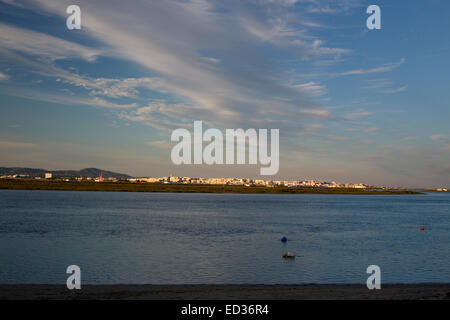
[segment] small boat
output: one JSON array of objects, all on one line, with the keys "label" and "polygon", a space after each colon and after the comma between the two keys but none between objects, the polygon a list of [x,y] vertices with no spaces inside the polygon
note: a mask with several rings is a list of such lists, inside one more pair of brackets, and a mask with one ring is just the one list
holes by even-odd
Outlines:
[{"label": "small boat", "polygon": [[286,259],[289,258],[295,258],[295,255],[294,254],[290,252],[285,252],[287,253],[283,253],[282,256],[282,257]]}]

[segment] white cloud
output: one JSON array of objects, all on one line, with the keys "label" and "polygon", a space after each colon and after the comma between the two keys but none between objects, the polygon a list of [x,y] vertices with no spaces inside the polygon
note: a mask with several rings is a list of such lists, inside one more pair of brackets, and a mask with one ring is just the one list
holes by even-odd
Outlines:
[{"label": "white cloud", "polygon": [[369,89],[377,89],[378,92],[383,93],[389,94],[401,92],[405,91],[409,88],[408,87],[407,85],[400,87],[395,88],[393,82],[389,79],[372,79],[368,80],[363,80],[369,84],[365,86],[362,88]]},{"label": "white cloud", "polygon": [[373,133],[378,131],[378,128],[373,126],[371,127],[364,128],[364,132],[369,133]]},{"label": "white cloud", "polygon": [[49,35],[43,33],[6,24],[0,22],[0,48],[23,52],[29,55],[43,57],[52,60],[56,60],[70,58],[81,58],[90,61],[94,61],[101,52],[100,50],[90,48],[62,39]]},{"label": "white cloud", "polygon": [[433,140],[437,140],[450,141],[450,135],[448,134],[434,134],[430,136],[430,139]]},{"label": "white cloud", "polygon": [[303,128],[302,129],[298,134],[298,136],[308,136],[313,135],[318,131],[324,128],[324,126],[320,124],[310,124],[312,125],[308,125]]},{"label": "white cloud", "polygon": [[24,142],[8,141],[0,141],[0,148],[9,149],[24,149],[37,148],[38,146],[37,144]]},{"label": "white cloud", "polygon": [[399,62],[395,63],[386,64],[380,67],[368,69],[359,69],[347,71],[345,72],[337,73],[333,76],[342,76],[357,75],[361,75],[379,73],[389,72],[393,70],[406,62],[406,58],[402,58]]},{"label": "white cloud", "polygon": [[330,111],[322,108],[322,109],[315,108],[317,109],[304,109],[300,111],[302,114],[315,116],[315,117],[324,119],[332,117],[331,116]]},{"label": "white cloud", "polygon": [[384,88],[388,87],[392,85],[392,81],[389,79],[371,79],[367,80],[363,80],[369,84],[363,87],[366,89],[377,89]]},{"label": "white cloud", "polygon": [[304,2],[309,4],[307,11],[311,13],[324,14],[340,14],[346,12],[355,8],[360,5],[360,0],[341,0],[337,1],[333,0],[300,0],[300,2]]},{"label": "white cloud", "polygon": [[60,104],[61,105],[86,105],[94,107],[98,107],[114,109],[134,109],[138,107],[138,103],[117,103],[97,97],[86,97],[78,95],[66,95],[60,94],[53,92],[44,92],[31,89],[19,89],[15,87],[7,87],[6,91],[8,95],[15,96],[23,98],[47,102]]},{"label": "white cloud", "polygon": [[354,120],[360,118],[369,116],[373,114],[373,112],[363,111],[356,111],[345,115],[344,118],[350,120]]},{"label": "white cloud", "polygon": [[7,74],[0,72],[0,81],[5,81],[9,79],[10,78]]},{"label": "white cloud", "polygon": [[313,96],[322,96],[326,94],[327,90],[325,86],[317,82],[307,82],[309,83],[297,84],[292,87],[296,88],[305,93],[307,93]]},{"label": "white cloud", "polygon": [[164,149],[171,148],[172,146],[168,141],[162,140],[157,140],[155,141],[148,141],[147,144],[151,146]]},{"label": "white cloud", "polygon": [[2,2],[12,6],[21,7],[25,7],[25,5],[15,0],[1,0],[0,2]]},{"label": "white cloud", "polygon": [[[177,124],[182,119],[191,119],[197,116],[217,126],[230,127],[248,125],[259,127],[284,119],[283,125],[294,127],[297,123],[307,121],[308,117],[329,118],[330,113],[302,92],[284,84],[289,82],[278,71],[277,66],[266,63],[264,69],[257,67],[264,57],[251,46],[267,36],[249,29],[262,30],[270,29],[267,39],[278,46],[292,46],[291,39],[302,38],[306,44],[301,50],[307,54],[343,54],[339,49],[327,48],[320,39],[302,37],[304,31],[292,27],[284,18],[294,19],[288,8],[256,16],[240,2],[236,1],[227,6],[228,11],[220,10],[223,2],[197,1],[175,1],[153,2],[137,1],[131,6],[119,1],[112,1],[108,7],[92,1],[82,2],[83,12],[83,31],[106,47],[109,55],[129,60],[142,66],[151,74],[157,74],[157,80],[152,78],[123,80],[115,79],[94,79],[59,70],[58,75],[64,82],[89,89],[91,95],[113,98],[138,96],[137,87],[149,87],[171,94],[183,100],[187,107],[179,110],[177,105],[167,106],[164,111],[166,117],[158,125],[166,123]],[[57,2],[45,0],[37,0],[40,8],[52,13],[64,16],[66,1]],[[157,119],[142,119],[143,115],[121,114],[121,116],[154,124]],[[212,54],[199,54],[203,52],[222,52],[218,58]],[[55,67],[51,71],[39,70],[49,76],[56,72]],[[240,47],[238,55],[227,49]],[[233,69],[226,67],[227,62],[237,66]],[[262,13],[267,8],[257,7]],[[244,57],[256,57],[249,60]],[[241,68],[241,64],[245,64],[246,68]]]},{"label": "white cloud", "polygon": [[70,73],[60,72],[60,73],[53,74],[59,78],[62,78],[61,82],[71,84],[88,90],[91,96],[103,96],[111,98],[137,98],[139,94],[138,88],[144,88],[157,89],[160,91],[164,91],[164,85],[162,80],[157,78],[143,77],[145,78],[125,78],[121,79],[117,78],[93,78]]},{"label": "white cloud", "polygon": [[385,90],[384,89],[383,93],[397,93],[405,91],[408,89],[408,85],[397,88]]}]

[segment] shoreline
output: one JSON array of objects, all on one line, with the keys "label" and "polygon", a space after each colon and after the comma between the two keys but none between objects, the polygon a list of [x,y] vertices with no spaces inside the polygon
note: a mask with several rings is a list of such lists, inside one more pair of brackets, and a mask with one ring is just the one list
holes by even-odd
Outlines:
[{"label": "shoreline", "polygon": [[172,184],[152,183],[118,182],[88,182],[84,181],[80,182],[71,181],[53,180],[48,181],[42,180],[0,179],[0,190],[42,190],[75,191],[93,191],[116,192],[160,192],[183,193],[218,193],[263,194],[344,194],[377,195],[402,195],[413,194],[418,195],[423,193],[410,190],[380,190],[341,188],[305,187],[294,188],[292,187],[269,187],[253,186],[249,187],[245,186],[221,185],[191,184]]},{"label": "shoreline", "polygon": [[148,285],[128,285],[124,284],[112,285],[82,285],[81,290],[68,290],[65,285],[36,285],[30,284],[10,285],[0,284],[0,300],[7,300],[450,300],[450,284],[426,284],[382,284],[381,290],[368,290],[366,286],[361,284],[313,284],[291,285]]}]

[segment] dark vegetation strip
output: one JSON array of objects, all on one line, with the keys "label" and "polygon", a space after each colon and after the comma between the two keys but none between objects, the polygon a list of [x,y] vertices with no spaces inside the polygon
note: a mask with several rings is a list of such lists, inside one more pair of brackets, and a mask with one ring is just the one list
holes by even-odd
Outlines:
[{"label": "dark vegetation strip", "polygon": [[197,185],[191,184],[186,185],[180,184],[142,183],[118,182],[102,182],[50,180],[0,179],[0,189],[29,190],[54,190],[77,191],[101,191],[144,192],[162,192],[185,193],[252,193],[275,194],[301,194],[308,193],[331,194],[422,194],[419,192],[404,190],[374,190],[347,188],[327,188],[305,187],[298,188],[284,187],[272,187],[256,186],[248,187],[244,186],[222,185],[205,185],[201,184]]}]

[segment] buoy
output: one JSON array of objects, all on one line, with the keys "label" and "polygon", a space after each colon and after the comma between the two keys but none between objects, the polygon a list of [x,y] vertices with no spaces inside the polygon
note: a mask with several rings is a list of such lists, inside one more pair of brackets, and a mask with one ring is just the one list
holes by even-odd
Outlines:
[{"label": "buoy", "polygon": [[295,258],[295,255],[294,254],[290,252],[285,252],[287,253],[283,253],[282,256],[282,257],[286,259],[287,258]]},{"label": "buoy", "polygon": [[286,237],[282,237],[281,240],[282,242],[286,242],[287,240],[287,238]]},{"label": "buoy", "polygon": [[424,229],[424,226],[421,226],[421,231],[425,230]]}]

